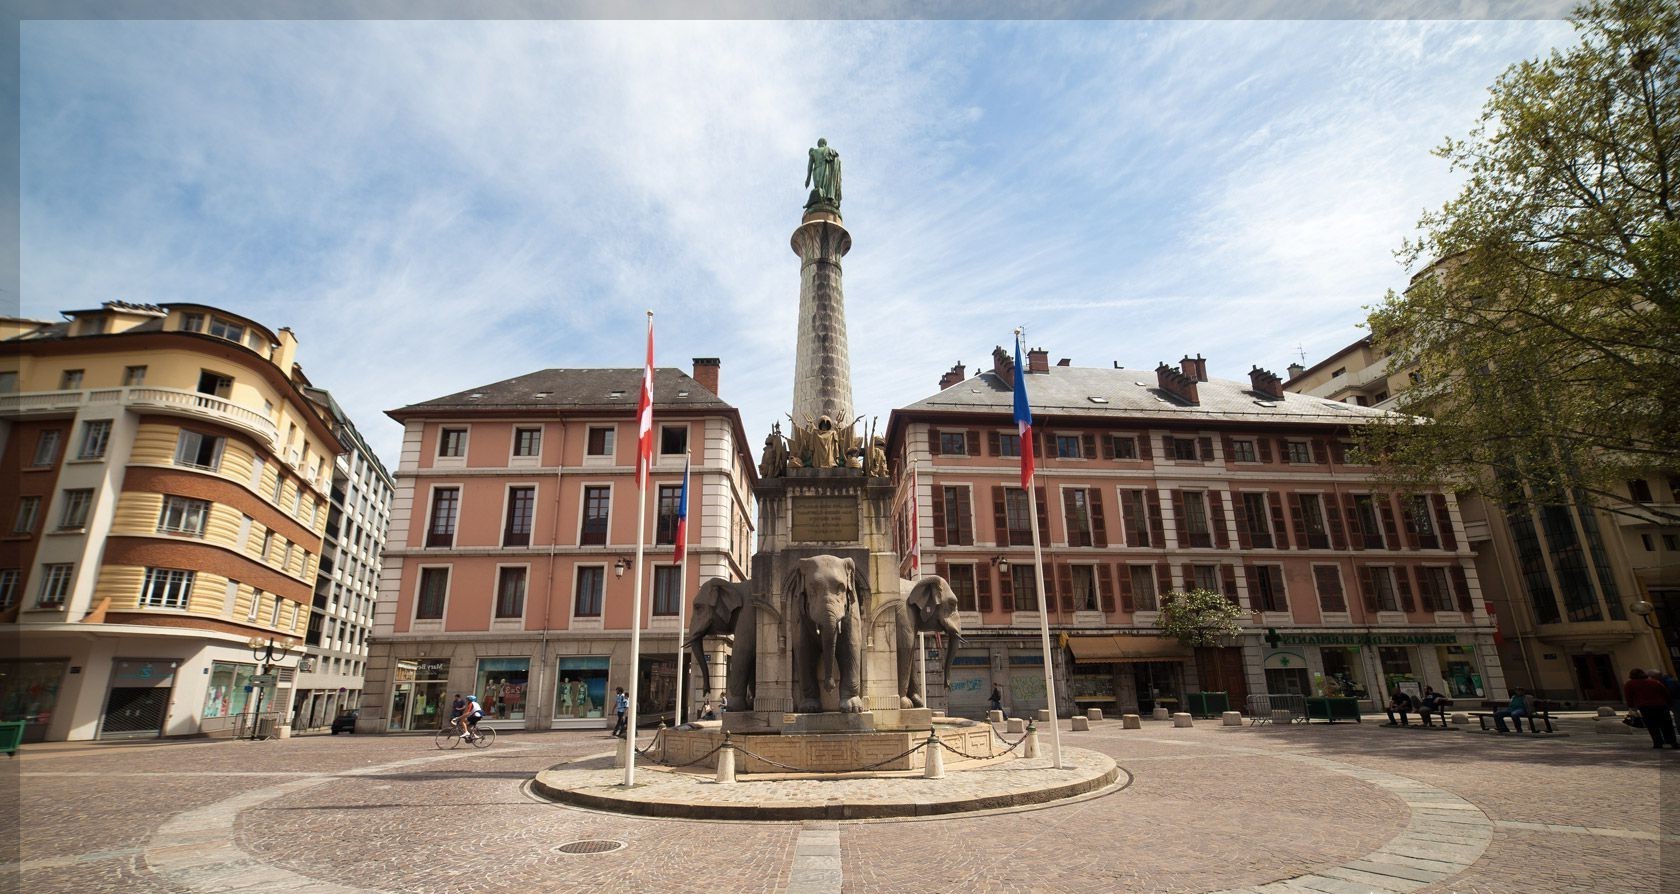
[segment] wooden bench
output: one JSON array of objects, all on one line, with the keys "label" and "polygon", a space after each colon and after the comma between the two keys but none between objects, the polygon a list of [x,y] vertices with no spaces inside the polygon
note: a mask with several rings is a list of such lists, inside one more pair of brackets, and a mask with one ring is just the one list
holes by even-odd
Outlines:
[{"label": "wooden bench", "polygon": [[[1531,700],[1532,711],[1524,717],[1512,718],[1517,732],[1522,732],[1522,720],[1527,719],[1529,726],[1529,733],[1540,734],[1540,724],[1544,724],[1544,733],[1555,733],[1549,712],[1550,706],[1549,701]],[[1481,731],[1488,731],[1495,720],[1496,712],[1505,708],[1509,703],[1484,702],[1482,707],[1495,709],[1478,712],[1468,712],[1470,716],[1478,719]]]}]

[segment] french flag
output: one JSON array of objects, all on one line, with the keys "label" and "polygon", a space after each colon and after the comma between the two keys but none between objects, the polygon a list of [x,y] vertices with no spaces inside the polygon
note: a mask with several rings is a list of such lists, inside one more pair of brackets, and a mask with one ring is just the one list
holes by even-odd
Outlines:
[{"label": "french flag", "polygon": [[688,501],[690,470],[690,460],[685,457],[685,466],[676,517],[675,544],[675,553],[674,562],[680,565],[684,563],[686,552],[686,535],[688,515]]},{"label": "french flag", "polygon": [[1023,362],[1020,336],[1017,332],[1015,351],[1014,394],[1014,419],[1018,427],[1022,488],[1031,489],[1035,470],[1032,445],[1032,416],[1025,384],[1027,365]]}]

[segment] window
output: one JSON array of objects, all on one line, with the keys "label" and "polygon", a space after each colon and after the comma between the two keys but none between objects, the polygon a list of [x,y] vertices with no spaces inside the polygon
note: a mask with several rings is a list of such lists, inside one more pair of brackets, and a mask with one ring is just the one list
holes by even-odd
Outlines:
[{"label": "window", "polygon": [[1200,491],[1181,491],[1184,512],[1183,529],[1187,536],[1185,545],[1191,547],[1212,547],[1212,539],[1205,494]]},{"label": "window", "polygon": [[1005,508],[1007,535],[1007,541],[1012,544],[1017,543],[1028,544],[1032,543],[1030,512],[1027,493],[1021,488],[1005,488]]},{"label": "window", "polygon": [[574,617],[599,617],[602,612],[604,592],[604,579],[605,569],[601,566],[586,566],[577,568],[576,585],[574,601]]},{"label": "window", "polygon": [[1019,433],[1006,433],[999,436],[999,457],[1019,457],[1022,453]]},{"label": "window", "polygon": [[136,387],[144,385],[147,371],[147,366],[143,365],[125,367],[122,383],[125,387]]},{"label": "window", "polygon": [[1231,441],[1231,455],[1228,460],[1238,462],[1252,463],[1258,461],[1255,443],[1252,439],[1237,439]]},{"label": "window", "polygon": [[39,512],[41,500],[40,496],[24,496],[19,498],[17,512],[12,530],[14,534],[28,534],[33,531]]},{"label": "window", "polygon": [[653,569],[653,597],[652,614],[656,616],[677,616],[680,608],[679,588],[681,584],[682,566],[658,566]]},{"label": "window", "polygon": [[16,393],[18,389],[18,374],[14,371],[0,371],[0,393],[7,394]]},{"label": "window", "polygon": [[1327,613],[1347,613],[1347,608],[1339,568],[1331,565],[1314,565],[1313,570],[1321,611]]},{"label": "window", "polygon": [[525,428],[521,427],[514,430],[514,450],[513,455],[519,457],[540,457],[541,450],[542,428]]},{"label": "window", "polygon": [[942,522],[943,545],[973,545],[973,528],[969,488],[962,486],[942,486],[939,495],[941,512],[936,513],[936,523]]},{"label": "window", "polygon": [[198,383],[197,390],[200,394],[210,395],[224,399],[229,397],[233,380],[229,377],[209,370],[201,370],[201,375]]},{"label": "window", "polygon": [[1328,549],[1330,545],[1320,494],[1299,494],[1296,495],[1299,512],[1298,522],[1306,538],[1308,548],[1321,549]]},{"label": "window", "polygon": [[37,607],[61,607],[65,602],[68,594],[72,576],[73,564],[47,564],[42,566],[42,579],[37,600]]},{"label": "window", "polygon": [[81,389],[84,376],[84,370],[80,369],[72,369],[63,371],[58,390],[65,391],[77,390]]},{"label": "window", "polygon": [[456,487],[439,487],[432,490],[432,504],[425,545],[427,547],[440,547],[447,548],[452,546],[460,507],[460,489]]},{"label": "window", "polygon": [[1158,610],[1157,593],[1153,567],[1146,565],[1134,565],[1128,567],[1136,610],[1140,612],[1153,612]]},{"label": "window", "polygon": [[526,546],[530,544],[533,529],[534,509],[536,488],[532,486],[509,487],[503,538],[503,546]]},{"label": "window", "polygon": [[262,541],[260,556],[263,561],[267,563],[275,536],[273,530],[265,530]]},{"label": "window", "polygon": [[244,340],[245,330],[242,325],[217,317],[211,316],[208,334],[238,343]]},{"label": "window", "polygon": [[498,619],[514,619],[523,617],[527,586],[528,568],[521,566],[499,568],[494,617]]},{"label": "window", "polygon": [[218,436],[212,436],[184,429],[180,432],[174,464],[214,471],[218,469],[226,439]]},{"label": "window", "polygon": [[1012,563],[1010,569],[1015,609],[1019,612],[1035,612],[1039,610],[1036,573],[1034,567],[1025,563]]},{"label": "window", "polygon": [[89,460],[103,458],[107,449],[111,427],[111,420],[90,420],[83,423],[81,443],[78,453],[78,459]]},{"label": "window", "polygon": [[1119,492],[1124,529],[1125,545],[1129,547],[1150,547],[1149,518],[1145,491],[1138,489],[1124,489]]},{"label": "window", "polygon": [[32,465],[36,467],[52,466],[56,460],[61,437],[61,433],[58,429],[42,430],[38,436]]},{"label": "window", "polygon": [[587,430],[586,445],[586,455],[592,457],[613,457],[614,451],[615,427],[592,426]]},{"label": "window", "polygon": [[1418,583],[1423,611],[1454,611],[1452,593],[1446,568],[1435,566],[1425,566],[1417,569]]},{"label": "window", "polygon": [[1393,569],[1386,567],[1372,567],[1367,569],[1372,587],[1372,596],[1378,611],[1387,612],[1396,612],[1401,610],[1396,590]]},{"label": "window", "polygon": [[196,576],[194,571],[174,569],[147,568],[138,604],[144,607],[165,608],[185,608]]},{"label": "window", "polygon": [[0,610],[8,610],[16,603],[20,586],[21,573],[19,569],[0,570]]},{"label": "window", "polygon": [[1081,438],[1078,434],[1056,434],[1055,439],[1056,457],[1066,459],[1083,458]]},{"label": "window", "polygon": [[1311,464],[1313,460],[1310,445],[1304,441],[1287,441],[1285,445],[1286,462],[1293,464]]},{"label": "window", "polygon": [[1356,518],[1361,531],[1362,540],[1367,549],[1383,549],[1385,545],[1383,534],[1377,514],[1374,498],[1368,494],[1360,494],[1353,497]]},{"label": "window", "polygon": [[1649,533],[1642,533],[1640,536],[1643,547],[1646,551],[1656,551],[1656,541],[1653,535]]},{"label": "window", "polygon": [[1641,503],[1653,503],[1653,495],[1648,479],[1634,479],[1627,482],[1628,489],[1632,500]]},{"label": "window", "polygon": [[1173,459],[1177,461],[1199,461],[1198,445],[1194,438],[1187,438],[1169,437]]},{"label": "window", "polygon": [[655,544],[675,544],[679,507],[682,489],[680,485],[660,485],[657,491]]},{"label": "window", "polygon": [[585,486],[583,497],[583,516],[579,541],[581,545],[604,545],[607,541],[608,522],[610,513],[610,485]]},{"label": "window", "polygon": [[967,454],[968,441],[965,431],[940,431],[938,435],[940,453],[946,455],[962,456]]},{"label": "window", "polygon": [[1665,549],[1671,551],[1680,550],[1680,535],[1668,533],[1662,534],[1662,541]]},{"label": "window", "polygon": [[1419,540],[1419,546],[1423,548],[1437,548],[1439,540],[1436,536],[1435,523],[1431,513],[1431,508],[1427,497],[1421,496],[1415,496],[1410,499],[1410,523],[1417,533]]},{"label": "window", "polygon": [[1288,609],[1281,566],[1269,565],[1250,566],[1250,599],[1252,606],[1259,611],[1287,613]]},{"label": "window", "polygon": [[1241,496],[1244,516],[1243,520],[1247,535],[1253,548],[1269,549],[1273,547],[1273,543],[1268,512],[1268,501],[1265,493],[1243,493]]},{"label": "window", "polygon": [[1116,459],[1134,460],[1138,458],[1137,442],[1135,437],[1129,436],[1111,436],[1111,442],[1113,453]]},{"label": "window", "polygon": [[77,530],[85,527],[93,495],[93,489],[68,489],[63,491],[61,497],[62,509],[59,530]]},{"label": "window", "polygon": [[1206,564],[1192,565],[1192,584],[1194,588],[1216,592],[1223,592],[1220,580],[1219,566]]},{"label": "window", "polygon": [[442,620],[444,613],[450,573],[448,568],[431,567],[421,569],[417,590],[415,616],[415,620]]},{"label": "window", "polygon": [[205,534],[206,523],[211,504],[206,501],[190,499],[176,496],[165,496],[157,525],[157,532],[162,533],[177,533],[201,537]]},{"label": "window", "polygon": [[264,458],[260,455],[253,458],[253,470],[250,485],[254,490],[260,491],[265,472],[266,462]]},{"label": "window", "polygon": [[973,565],[952,565],[947,568],[947,580],[957,598],[958,610],[964,612],[977,612],[975,577],[975,569]]},{"label": "window", "polygon": [[467,436],[467,429],[461,428],[445,428],[440,431],[438,456],[445,458],[461,458],[465,456]]},{"label": "window", "polygon": [[294,543],[283,538],[282,541],[283,545],[280,566],[284,570],[289,571],[291,567],[291,559],[293,555],[294,547]]},{"label": "window", "polygon": [[282,608],[283,600],[277,596],[272,603],[270,617],[268,623],[269,627],[278,627],[280,623],[280,617]]},{"label": "window", "polygon": [[1063,490],[1064,514],[1069,547],[1088,547],[1094,544],[1091,521],[1090,491],[1083,488]]},{"label": "window", "polygon": [[670,425],[660,427],[660,453],[664,455],[683,455],[688,449],[688,425]]},{"label": "window", "polygon": [[247,615],[247,621],[255,621],[259,613],[263,599],[264,593],[261,589],[254,588]]},{"label": "window", "polygon": [[1096,612],[1101,611],[1094,567],[1087,565],[1074,565],[1070,567],[1074,605],[1076,611],[1087,612]]},{"label": "window", "polygon": [[181,331],[198,332],[203,328],[203,322],[204,318],[202,314],[192,313],[182,315]]}]

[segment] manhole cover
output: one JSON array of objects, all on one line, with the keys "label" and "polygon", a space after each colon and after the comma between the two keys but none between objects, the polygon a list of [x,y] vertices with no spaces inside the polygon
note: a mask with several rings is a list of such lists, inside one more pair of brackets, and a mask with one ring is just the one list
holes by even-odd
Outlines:
[{"label": "manhole cover", "polygon": [[626,847],[626,842],[616,840],[597,839],[573,841],[553,848],[554,852],[577,855],[588,854],[597,854],[615,851]]}]

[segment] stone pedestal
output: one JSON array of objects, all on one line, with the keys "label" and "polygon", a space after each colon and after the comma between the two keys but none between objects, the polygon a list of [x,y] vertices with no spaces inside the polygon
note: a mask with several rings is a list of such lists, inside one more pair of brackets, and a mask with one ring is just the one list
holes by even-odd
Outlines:
[{"label": "stone pedestal", "polygon": [[1613,715],[1608,717],[1595,717],[1593,726],[1595,734],[1622,735],[1632,735],[1633,727],[1622,722],[1619,718]]},{"label": "stone pedestal", "polygon": [[1075,715],[1071,719],[1071,731],[1088,731],[1090,727],[1088,717]]},{"label": "stone pedestal", "polygon": [[1193,726],[1192,714],[1180,712],[1170,715],[1175,728],[1188,728]]},{"label": "stone pedestal", "polygon": [[1126,713],[1122,717],[1122,729],[1141,729],[1141,717],[1137,714]]},{"label": "stone pedestal", "polygon": [[909,709],[881,709],[871,712],[875,719],[876,729],[902,729],[927,730],[931,725],[935,716],[944,714],[927,708],[913,708]]},{"label": "stone pedestal", "polygon": [[1242,726],[1242,715],[1236,711],[1227,711],[1222,713],[1221,717],[1223,726]]},{"label": "stone pedestal", "polygon": [[851,713],[825,712],[823,713],[789,714],[784,717],[781,729],[783,734],[840,733],[873,732],[876,728],[873,712]]}]

